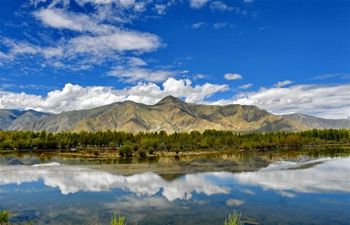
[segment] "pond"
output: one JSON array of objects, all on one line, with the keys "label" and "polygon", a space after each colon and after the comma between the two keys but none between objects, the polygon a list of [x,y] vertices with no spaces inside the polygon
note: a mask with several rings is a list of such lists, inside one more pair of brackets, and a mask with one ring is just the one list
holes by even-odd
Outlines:
[{"label": "pond", "polygon": [[[156,162],[141,162],[151,168],[171,165],[175,168],[200,164],[204,166],[190,173],[156,173],[148,171],[125,175],[118,174],[118,163],[114,165],[95,163],[91,166],[87,166],[85,161],[80,162],[54,158],[35,164],[38,158],[32,157],[15,159],[10,157],[0,158],[0,183],[0,208],[11,210],[13,214],[12,222],[38,219],[38,224],[109,224],[113,213],[125,216],[127,224],[151,225],[180,224],[224,224],[225,218],[235,210],[242,214],[242,218],[249,224],[350,224],[350,156],[334,157],[296,155],[286,158],[252,156],[252,160],[248,160],[251,170],[247,169],[247,161],[247,157],[227,156],[216,157],[216,161],[210,157],[198,159],[175,159],[166,165],[162,160]],[[230,162],[234,169],[230,170]],[[216,170],[213,165],[218,165]],[[217,164],[218,159],[221,163]]]}]

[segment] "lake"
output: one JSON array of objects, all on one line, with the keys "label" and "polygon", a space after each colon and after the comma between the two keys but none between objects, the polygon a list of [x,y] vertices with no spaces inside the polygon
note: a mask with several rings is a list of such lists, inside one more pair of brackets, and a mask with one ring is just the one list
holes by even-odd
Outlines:
[{"label": "lake", "polygon": [[[125,216],[127,224],[151,225],[180,224],[224,224],[225,218],[235,210],[242,214],[242,218],[249,224],[340,224],[348,225],[350,221],[350,157],[346,156],[325,157],[321,155],[313,156],[299,153],[283,155],[274,154],[246,156],[238,155],[229,155],[157,159],[142,161],[132,164],[124,161],[108,162],[97,160],[65,159],[54,157],[42,160],[35,156],[7,157],[0,157],[0,208],[10,210],[14,213],[11,221],[15,222],[38,219],[38,224],[109,224],[112,216],[115,213]],[[136,173],[125,172],[125,167],[136,167],[142,165]],[[159,174],[155,168],[167,167],[168,169]],[[184,168],[190,173],[179,173]]]}]

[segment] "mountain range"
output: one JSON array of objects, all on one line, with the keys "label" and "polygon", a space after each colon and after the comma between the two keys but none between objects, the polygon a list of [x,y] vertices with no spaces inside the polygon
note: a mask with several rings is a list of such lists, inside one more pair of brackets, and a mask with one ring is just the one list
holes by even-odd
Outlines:
[{"label": "mountain range", "polygon": [[136,133],[141,131],[146,132],[150,132],[164,130],[168,133],[197,130],[201,132],[207,129],[228,130],[236,132],[257,132],[282,131],[295,131],[304,130],[312,128],[350,128],[350,120],[330,120],[299,114],[279,116],[270,113],[255,106],[239,105],[229,105],[223,106],[186,103],[172,96],[167,96],[155,105],[147,105],[130,101],[118,102],[92,109],[71,111],[58,114],[39,112],[32,110],[23,111],[15,110],[0,109],[0,130],[32,130],[36,132],[45,129],[46,131],[57,132],[65,131],[78,132],[82,130],[89,131],[108,130],[122,130],[128,132]]}]

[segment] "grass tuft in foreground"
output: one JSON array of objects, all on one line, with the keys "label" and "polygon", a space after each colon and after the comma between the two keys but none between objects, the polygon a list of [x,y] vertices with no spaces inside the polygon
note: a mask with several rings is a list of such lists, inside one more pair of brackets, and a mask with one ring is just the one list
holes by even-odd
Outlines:
[{"label": "grass tuft in foreground", "polygon": [[125,225],[127,224],[123,221],[125,221],[125,217],[119,215],[117,219],[116,212],[112,217],[112,219],[110,223],[110,225]]},{"label": "grass tuft in foreground", "polygon": [[229,217],[226,219],[225,220],[224,225],[241,225],[245,224],[241,221],[241,214],[239,214],[235,211],[237,210],[234,210],[233,214],[229,214]]}]

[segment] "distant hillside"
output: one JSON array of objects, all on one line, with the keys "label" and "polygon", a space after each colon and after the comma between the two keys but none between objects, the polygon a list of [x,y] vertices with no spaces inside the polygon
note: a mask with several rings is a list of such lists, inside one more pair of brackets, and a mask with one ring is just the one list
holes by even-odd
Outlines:
[{"label": "distant hillside", "polygon": [[47,113],[39,112],[32,110],[20,111],[22,110],[16,110],[0,109],[0,129],[3,130],[16,130],[21,129],[26,125],[44,117],[47,117],[52,115],[51,113]]},{"label": "distant hillside", "polygon": [[128,101],[116,103],[88,110],[84,110],[65,112],[40,119],[16,128],[18,130],[28,130],[39,131],[43,129],[54,132],[67,131],[78,132],[82,130],[90,131],[107,130],[123,130],[129,132],[136,133],[140,131],[157,131],[164,130],[169,133],[194,130],[203,131],[206,129],[229,130],[240,132],[264,132],[281,130],[288,131],[295,131],[308,129],[309,128],[285,117],[273,115],[255,106],[233,105],[220,106],[212,105],[202,105],[190,103],[186,103],[172,96],[168,96],[153,106]]},{"label": "distant hillside", "polygon": [[328,128],[333,128],[337,129],[341,128],[350,129],[350,120],[344,119],[325,119],[313,116],[309,116],[309,115],[295,113],[295,114],[284,115],[284,117],[289,118],[297,122],[305,125],[311,128],[323,129]]}]

